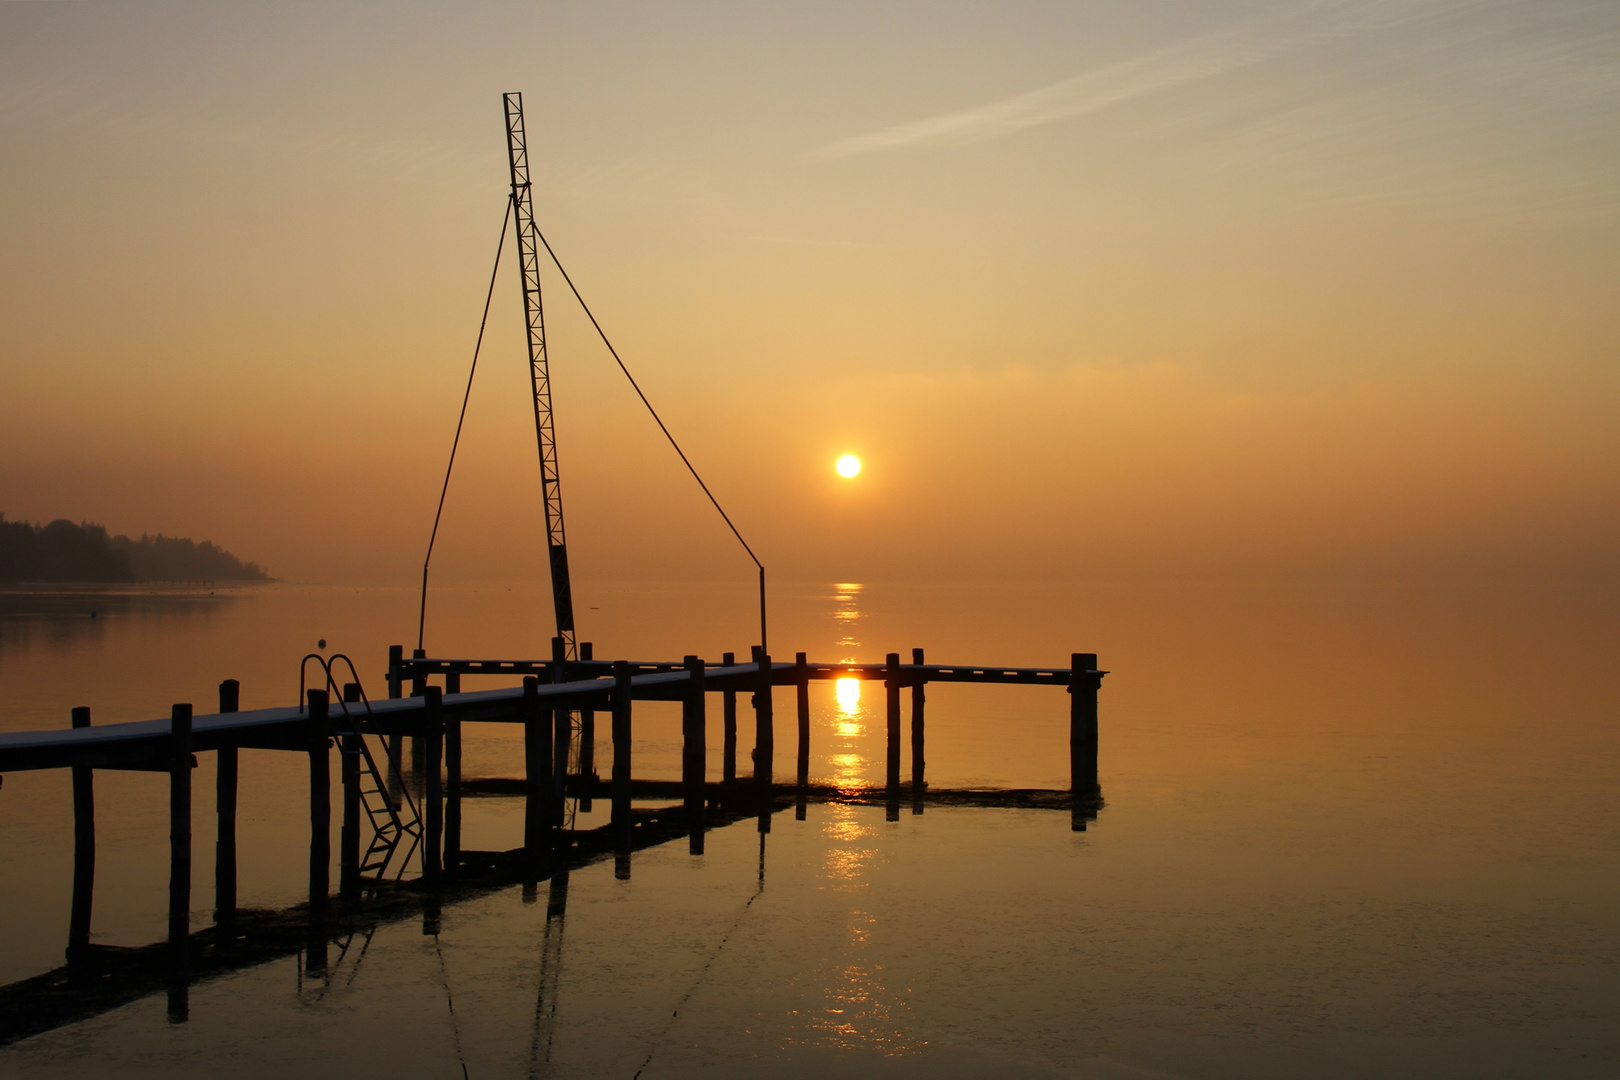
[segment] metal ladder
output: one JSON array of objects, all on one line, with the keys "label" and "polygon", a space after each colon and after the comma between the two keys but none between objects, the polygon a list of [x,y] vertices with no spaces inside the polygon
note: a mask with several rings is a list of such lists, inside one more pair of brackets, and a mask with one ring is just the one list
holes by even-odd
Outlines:
[{"label": "metal ladder", "polygon": [[339,727],[339,735],[354,737],[352,750],[346,737],[338,740],[340,752],[357,758],[360,801],[373,831],[372,839],[361,861],[361,877],[372,874],[377,881],[383,880],[402,840],[409,836],[410,842],[394,876],[400,878],[422,841],[423,829],[421,816],[405,782],[400,762],[384,751],[394,790],[390,790],[389,777],[377,766],[359,715],[351,711],[333,675],[332,668],[340,659],[349,669],[368,723],[372,718],[371,708],[352,660],[339,652],[329,659],[312,652],[301,661],[300,698],[302,702],[308,660],[313,659],[322,666],[329,694],[342,710],[344,723]]}]

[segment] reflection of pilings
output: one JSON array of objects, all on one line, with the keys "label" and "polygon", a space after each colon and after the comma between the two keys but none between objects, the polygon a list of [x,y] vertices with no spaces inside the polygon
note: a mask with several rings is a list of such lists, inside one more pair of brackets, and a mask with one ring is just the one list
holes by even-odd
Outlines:
[{"label": "reflection of pilings", "polygon": [[706,695],[704,687],[704,663],[698,656],[688,655],[683,659],[689,678],[682,704],[683,740],[683,801],[690,838],[689,849],[692,855],[704,854],[704,810],[706,798]]},{"label": "reflection of pilings", "polygon": [[190,936],[191,862],[191,831],[192,706],[188,703],[178,703],[172,706],[170,738],[170,877],[168,955],[169,978],[168,999],[168,1018],[171,1023],[185,1022],[189,1014],[187,967]]},{"label": "reflection of pilings", "polygon": [[[911,733],[913,814],[922,814],[924,810],[925,776],[925,684],[919,681],[912,686],[912,708]],[[925,663],[923,648],[913,648],[913,664],[920,666]]]},{"label": "reflection of pilings", "polygon": [[629,878],[633,827],[631,809],[632,676],[628,662],[618,661],[613,666],[614,684],[611,701],[611,733],[613,752],[611,806],[611,826],[616,840],[616,878],[625,879]]},{"label": "reflection of pilings", "polygon": [[[368,890],[365,902],[352,912],[312,913],[303,905],[283,911],[239,910],[236,930],[227,940],[217,927],[206,927],[191,935],[187,979],[191,984],[301,953],[306,959],[305,975],[319,978],[327,966],[330,940],[419,916],[428,928],[442,905],[490,894],[522,882],[522,849],[505,852],[465,852],[466,868],[460,881],[442,894],[417,888],[411,883],[383,882]],[[164,963],[167,941],[136,948],[92,945],[82,965],[71,965],[0,987],[0,1046],[109,1011],[164,990],[171,978]],[[636,850],[682,840],[686,835],[680,812],[637,811],[632,845]],[[611,826],[576,834],[580,843],[565,856],[569,868],[583,867],[613,855],[616,842]],[[711,826],[722,827],[753,815],[722,808],[709,817]],[[512,791],[521,795],[521,782],[515,782]]]},{"label": "reflection of pilings", "polygon": [[759,683],[753,698],[756,717],[756,736],[753,756],[754,764],[755,797],[757,801],[759,832],[770,832],[773,788],[774,727],[772,695],[771,659],[762,647],[755,646],[754,653],[759,669]]},{"label": "reflection of pilings", "polygon": [[525,789],[524,844],[527,883],[537,882],[549,847],[549,832],[547,828],[547,788],[549,781],[550,734],[547,723],[549,712],[541,708],[536,675],[523,678],[522,719],[524,729]]},{"label": "reflection of pilings", "polygon": [[[88,767],[73,767],[72,774],[74,821],[74,869],[67,954],[69,962],[81,958],[88,948],[93,902],[95,862],[94,783],[92,769]],[[72,728],[90,727],[91,715],[89,707],[75,707],[71,713]]]},{"label": "reflection of pilings", "polygon": [[[723,722],[722,788],[728,796],[734,791],[736,784],[737,714],[737,695],[735,691],[727,689],[722,693]],[[735,665],[735,653],[728,652],[723,654],[722,663],[726,668]]]},{"label": "reflection of pilings", "polygon": [[[239,776],[239,748],[221,746],[216,755],[216,804],[217,826],[215,869],[215,920],[224,931],[233,926],[237,907],[237,867],[236,824]],[[240,700],[240,683],[235,679],[226,679],[219,684],[219,710],[221,714],[238,712]]]}]

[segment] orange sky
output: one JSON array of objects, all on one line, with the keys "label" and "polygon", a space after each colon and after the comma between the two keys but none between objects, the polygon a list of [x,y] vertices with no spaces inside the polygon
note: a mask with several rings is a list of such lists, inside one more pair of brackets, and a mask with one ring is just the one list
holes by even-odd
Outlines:
[{"label": "orange sky", "polygon": [[[297,581],[407,581],[417,574],[475,332],[507,183],[499,93],[525,92],[539,219],[639,379],[761,556],[782,579],[1550,576],[1613,579],[1620,529],[1618,352],[1620,15],[1601,3],[1409,4],[835,6],[792,12],[710,4],[689,7],[3,4],[0,15],[0,507],[10,518],[71,518],[212,539]],[[748,568],[552,275],[547,295],[564,492],[579,579],[745,575]],[[539,576],[545,564],[517,285],[508,262],[498,288],[437,564],[443,581]],[[851,450],[867,463],[856,482],[838,481],[831,462]]]}]

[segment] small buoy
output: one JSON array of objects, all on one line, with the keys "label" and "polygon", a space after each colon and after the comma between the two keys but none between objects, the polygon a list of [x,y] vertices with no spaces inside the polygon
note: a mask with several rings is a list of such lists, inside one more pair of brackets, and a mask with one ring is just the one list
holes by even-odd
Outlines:
[{"label": "small buoy", "polygon": [[318,648],[324,650],[326,647],[326,640],[322,638],[318,640]]}]

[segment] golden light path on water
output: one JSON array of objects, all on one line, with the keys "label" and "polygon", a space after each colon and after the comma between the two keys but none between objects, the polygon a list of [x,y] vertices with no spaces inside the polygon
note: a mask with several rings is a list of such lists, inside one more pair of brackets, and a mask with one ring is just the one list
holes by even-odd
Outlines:
[{"label": "golden light path on water", "polygon": [[[875,960],[872,938],[878,919],[864,903],[852,902],[843,924],[844,938],[839,947],[825,958],[816,978],[825,993],[824,1003],[807,1017],[807,1025],[823,1043],[847,1051],[865,1050],[888,1057],[919,1053],[929,1042],[915,1034],[916,1023],[908,1008],[909,987],[890,987],[883,964]],[[872,873],[883,860],[881,829],[855,806],[837,803],[827,804],[822,831],[828,845],[822,868],[830,893],[849,895],[853,902],[870,888]],[[864,784],[867,760],[861,751],[867,728],[862,708],[862,680],[849,677],[834,680],[835,714],[830,718],[835,751],[828,756],[834,786],[850,791]],[[841,661],[856,663],[855,651],[861,645],[853,633],[863,614],[859,609],[860,583],[840,583],[834,588],[832,617],[844,632],[837,644],[848,651]]]}]

